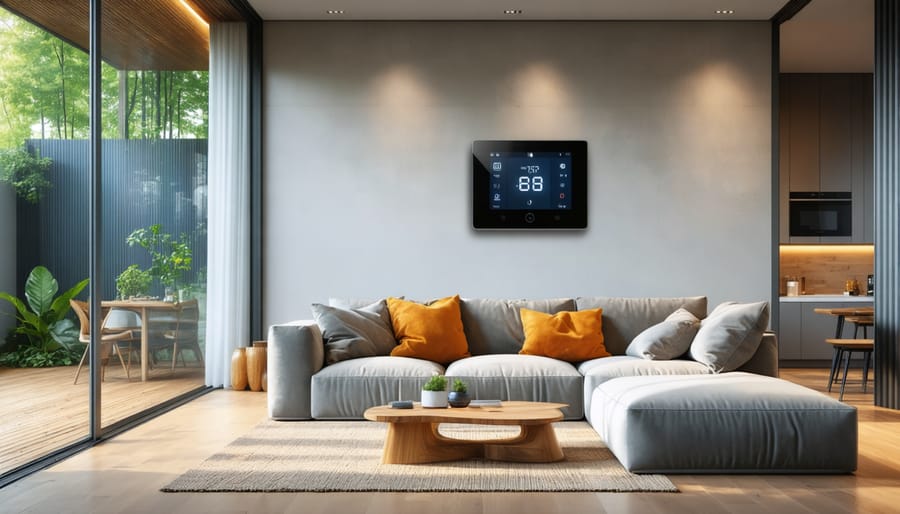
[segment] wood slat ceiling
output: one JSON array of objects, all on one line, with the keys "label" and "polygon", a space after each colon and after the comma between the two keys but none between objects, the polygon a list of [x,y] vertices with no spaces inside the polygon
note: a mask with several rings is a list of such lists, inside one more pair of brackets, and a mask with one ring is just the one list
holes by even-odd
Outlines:
[{"label": "wood slat ceiling", "polygon": [[[102,28],[101,43],[103,59],[118,70],[204,70],[208,69],[209,39],[208,27],[189,12],[181,0],[104,0],[102,4]],[[88,0],[0,0],[1,5],[86,51],[89,44],[89,13]],[[227,0],[189,0],[196,12],[208,22],[243,21],[242,13]]]}]

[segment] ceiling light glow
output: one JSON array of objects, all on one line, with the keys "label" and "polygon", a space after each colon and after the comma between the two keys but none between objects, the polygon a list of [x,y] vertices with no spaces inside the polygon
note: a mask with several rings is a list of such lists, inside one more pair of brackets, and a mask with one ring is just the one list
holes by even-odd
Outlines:
[{"label": "ceiling light glow", "polygon": [[202,16],[200,14],[196,8],[185,0],[180,0],[180,2],[185,9],[197,20],[203,25],[208,28],[209,24],[207,20]]},{"label": "ceiling light glow", "polygon": [[344,14],[344,10],[333,10],[329,9],[331,10],[327,10],[327,14],[332,15],[339,15]]},{"label": "ceiling light glow", "polygon": [[521,14],[523,11],[520,9],[506,9],[505,11],[504,9],[504,14],[510,15],[514,15]]},{"label": "ceiling light glow", "polygon": [[715,11],[717,12],[715,13],[722,15],[729,15],[734,14],[735,11],[732,9],[720,9]]}]

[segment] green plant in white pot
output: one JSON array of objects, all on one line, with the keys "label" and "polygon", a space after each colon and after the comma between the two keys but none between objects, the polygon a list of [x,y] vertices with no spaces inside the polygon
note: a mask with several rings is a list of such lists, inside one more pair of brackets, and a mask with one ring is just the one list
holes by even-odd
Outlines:
[{"label": "green plant in white pot", "polygon": [[442,375],[434,375],[424,384],[422,389],[421,404],[423,408],[448,408],[448,403],[447,378]]}]

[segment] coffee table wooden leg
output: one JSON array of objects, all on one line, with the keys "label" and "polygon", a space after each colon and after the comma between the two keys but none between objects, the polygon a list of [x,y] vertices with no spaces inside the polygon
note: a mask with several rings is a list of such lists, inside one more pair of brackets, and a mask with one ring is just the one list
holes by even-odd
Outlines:
[{"label": "coffee table wooden leg", "polygon": [[423,423],[389,423],[384,447],[382,463],[389,464],[414,464],[468,459],[483,456],[484,446],[480,441],[462,441],[444,437],[437,433],[437,424]]},{"label": "coffee table wooden leg", "polygon": [[541,424],[539,425],[527,425],[521,426],[521,433],[518,438],[497,444],[485,443],[484,455],[486,459],[513,462],[524,462],[541,463],[561,461],[565,458],[553,428],[551,424]]}]

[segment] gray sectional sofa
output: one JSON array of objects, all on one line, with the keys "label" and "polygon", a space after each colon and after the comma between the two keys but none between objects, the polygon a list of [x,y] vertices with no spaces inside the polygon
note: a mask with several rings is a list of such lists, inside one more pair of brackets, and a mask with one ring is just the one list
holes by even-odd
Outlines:
[{"label": "gray sectional sofa", "polygon": [[[301,321],[271,326],[268,337],[268,400],[270,417],[277,420],[328,419],[362,419],[367,408],[401,398],[418,400],[421,386],[427,378],[437,373],[466,380],[475,399],[524,400],[567,403],[566,419],[581,419],[590,414],[591,394],[599,384],[616,377],[654,375],[711,374],[711,368],[687,357],[671,360],[650,360],[625,355],[626,348],[636,335],[663,320],[681,307],[701,318],[707,315],[707,297],[656,298],[580,297],[536,300],[461,299],[460,306],[462,321],[471,356],[445,366],[424,360],[383,355],[350,359],[325,366],[325,348],[320,327],[313,321]],[[545,357],[517,354],[525,338],[518,310],[524,308],[550,313],[602,307],[603,332],[607,349],[614,356],[577,363],[569,363]],[[766,332],[752,357],[739,370],[771,376],[777,376],[777,344],[774,334]],[[334,300],[332,304],[357,309],[368,303]]]},{"label": "gray sectional sofa", "polygon": [[[374,329],[356,327],[348,332],[364,345],[354,348],[324,340],[322,327],[314,320],[271,325],[268,336],[268,404],[270,417],[277,420],[362,419],[365,409],[399,399],[419,400],[421,385],[434,373],[465,379],[474,398],[568,403],[564,413],[567,420],[587,419],[628,471],[638,472],[701,473],[848,473],[857,469],[857,410],[815,391],[778,379],[777,341],[773,333],[764,331],[768,321],[768,304],[721,305],[708,314],[706,297],[652,298],[581,297],[537,300],[460,299],[460,316],[471,356],[444,365],[415,358],[388,356],[395,342],[385,304],[332,299],[337,312],[354,312],[362,321],[382,323]],[[526,339],[518,310],[523,308],[549,313],[602,308],[602,331],[610,357],[572,363],[541,356],[517,354]],[[706,325],[713,338],[737,340],[729,347],[697,346]],[[691,347],[659,347],[654,337],[667,344],[679,337]],[[677,334],[685,317],[693,320],[686,340]],[[335,307],[312,306],[316,315]],[[334,334],[334,326],[321,319],[328,332]]]}]

